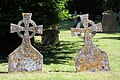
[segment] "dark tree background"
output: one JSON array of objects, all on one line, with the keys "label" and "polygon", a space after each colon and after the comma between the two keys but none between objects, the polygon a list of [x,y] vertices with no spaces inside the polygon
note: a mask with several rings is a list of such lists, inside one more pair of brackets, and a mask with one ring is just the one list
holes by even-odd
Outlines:
[{"label": "dark tree background", "polygon": [[106,10],[110,9],[117,12],[118,11],[120,11],[120,0],[107,0],[106,3]]},{"label": "dark tree background", "polygon": [[73,14],[75,10],[76,12],[77,10],[78,14],[81,12],[84,14],[89,13],[91,15],[95,15],[103,13],[102,12],[102,8],[103,4],[102,4],[104,0],[72,0],[68,2],[68,9],[69,9],[71,14]]},{"label": "dark tree background", "polygon": [[120,10],[120,0],[69,0],[68,3],[67,9],[68,8],[70,13],[73,14],[74,14],[74,11],[77,11],[79,15],[80,11],[81,12],[84,14],[89,13],[90,14],[90,18],[95,19],[95,15],[99,15],[97,14],[101,15],[103,11],[104,12],[106,10],[112,9],[110,10],[116,11]]},{"label": "dark tree background", "polygon": [[[69,17],[68,13],[73,14],[75,10],[76,12],[77,10],[78,14],[81,12],[84,14],[89,13],[91,19],[95,19],[95,15],[101,15],[101,13],[105,10],[111,9],[115,11],[116,11],[120,10],[120,0],[0,0],[0,56],[3,56],[1,57],[6,58],[8,55],[10,53],[21,44],[21,40],[22,40],[16,33],[10,34],[10,23],[14,23],[17,24],[22,18],[22,13],[25,12],[29,13],[27,12],[33,13],[32,20],[33,20],[38,24],[44,25],[44,33],[42,36],[42,44],[45,45],[56,45],[59,40],[59,24],[58,26],[59,21],[64,19],[68,17]],[[34,41],[34,39],[32,39],[32,44]]]},{"label": "dark tree background", "polygon": [[[12,33],[11,35],[10,30],[10,23],[14,23],[17,24],[22,18],[22,13],[25,12],[34,14],[32,16],[32,20],[33,20],[37,23],[35,24],[44,25],[44,31],[51,29],[56,29],[57,26],[59,21],[67,16],[68,12],[69,11],[65,10],[65,6],[64,8],[65,2],[68,0],[0,0],[0,54],[1,58],[6,58],[8,55],[9,54],[16,48],[21,44],[21,40],[22,40],[16,33]],[[34,41],[34,39],[32,39],[32,44]],[[42,41],[44,41],[45,44],[44,38]],[[53,36],[50,35],[52,38],[54,35]],[[65,13],[67,14],[62,14]],[[44,34],[43,35],[44,37]]]}]

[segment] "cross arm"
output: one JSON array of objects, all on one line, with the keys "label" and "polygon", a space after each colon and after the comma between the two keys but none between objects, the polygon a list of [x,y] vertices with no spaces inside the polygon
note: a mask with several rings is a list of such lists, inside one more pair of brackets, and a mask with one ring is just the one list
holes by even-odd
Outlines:
[{"label": "cross arm", "polygon": [[96,29],[94,29],[98,32],[103,32],[102,25],[101,23],[97,23],[96,25]]},{"label": "cross arm", "polygon": [[19,31],[24,31],[24,27],[16,25],[16,24],[11,23],[10,26],[10,33],[19,32],[17,31],[21,32]]},{"label": "cross arm", "polygon": [[82,28],[71,28],[72,35],[74,36],[83,32],[84,32],[84,29]]},{"label": "cross arm", "polygon": [[92,25],[92,26],[87,28],[88,31],[91,32],[95,31],[98,32],[102,32],[103,31],[102,26],[102,24],[100,23],[99,23]]},{"label": "cross arm", "polygon": [[43,25],[39,25],[35,27],[31,27],[30,26],[29,31],[34,32],[39,34],[43,34]]}]

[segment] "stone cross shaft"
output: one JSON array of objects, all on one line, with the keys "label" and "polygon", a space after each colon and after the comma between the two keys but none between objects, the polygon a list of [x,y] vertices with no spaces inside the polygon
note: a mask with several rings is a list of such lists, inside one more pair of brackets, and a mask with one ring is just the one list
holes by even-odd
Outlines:
[{"label": "stone cross shaft", "polygon": [[[11,22],[10,32],[12,33],[17,32],[18,36],[19,35],[22,39],[23,37],[22,44],[9,55],[9,62],[8,60],[9,66],[8,70],[9,72],[24,71],[33,71],[38,70],[42,71],[43,60],[43,56],[31,45],[30,38],[32,38],[36,33],[40,34],[44,33],[42,32],[43,30],[43,26],[41,25],[37,26],[35,22],[32,20],[31,19],[32,13],[22,13],[23,19],[24,20],[19,21],[17,25],[16,24],[12,24]],[[34,32],[30,35],[29,34],[29,30],[30,32]],[[30,23],[32,26],[33,27],[29,27]],[[24,31],[24,34],[21,33],[21,31]],[[25,27],[22,26],[24,25]]]},{"label": "stone cross shaft", "polygon": [[[92,42],[92,38],[95,36],[96,32],[102,32],[103,30],[102,31],[102,27],[101,23],[98,23],[96,24],[92,21],[88,19],[88,14],[84,14],[86,15],[80,15],[81,20],[76,27],[77,28],[71,28],[72,36],[78,35],[76,36],[78,36],[84,40],[84,46],[79,53],[76,58],[75,65],[76,63],[76,70],[79,71],[87,71],[85,70],[92,71],[97,71],[102,70],[106,71],[109,70],[109,63],[108,59],[107,54],[106,52],[96,47]],[[81,28],[82,25],[85,28]],[[83,33],[84,33],[84,35],[80,34]]]}]

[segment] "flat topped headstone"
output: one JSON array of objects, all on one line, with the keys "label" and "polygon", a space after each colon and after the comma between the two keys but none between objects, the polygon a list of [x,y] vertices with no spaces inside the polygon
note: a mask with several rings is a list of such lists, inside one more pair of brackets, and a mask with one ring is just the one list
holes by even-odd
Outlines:
[{"label": "flat topped headstone", "polygon": [[102,13],[103,17],[102,15],[102,20],[103,32],[115,32],[116,30],[116,19],[117,15],[114,11],[110,10],[106,10],[108,11],[105,11]]},{"label": "flat topped headstone", "polygon": [[[11,22],[11,26],[10,30],[11,28],[10,32],[12,33],[17,32],[18,35],[23,39],[21,45],[10,54],[9,56],[8,65],[9,63],[8,70],[10,72],[25,71],[35,71],[37,70],[42,71],[43,60],[43,56],[31,45],[30,38],[31,38],[36,34],[34,33],[42,34],[43,29],[43,25],[41,25],[37,26],[35,22],[32,20],[31,19],[32,13],[22,13],[23,17],[23,20],[19,21],[17,25],[16,24],[12,24]],[[29,34],[29,30],[30,32],[34,32],[30,35]],[[21,33],[21,31],[24,31],[24,34]],[[29,27],[29,24],[33,25]],[[24,26],[21,25],[23,24]]]},{"label": "flat topped headstone", "polygon": [[[92,21],[88,19],[88,14],[84,14],[86,15],[80,15],[81,20],[76,27],[77,28],[71,28],[71,31],[73,36],[77,35],[78,36],[84,40],[84,45],[81,49],[79,53],[76,58],[75,62],[76,70],[79,71],[99,71],[103,70],[101,71],[106,71],[110,70],[109,65],[109,63],[107,53],[96,46],[92,43],[92,38],[95,36],[96,32],[102,32],[103,30],[102,31],[102,27],[101,23],[96,24]],[[82,26],[85,28],[80,28]],[[84,33],[84,35],[80,34],[83,33]]]}]

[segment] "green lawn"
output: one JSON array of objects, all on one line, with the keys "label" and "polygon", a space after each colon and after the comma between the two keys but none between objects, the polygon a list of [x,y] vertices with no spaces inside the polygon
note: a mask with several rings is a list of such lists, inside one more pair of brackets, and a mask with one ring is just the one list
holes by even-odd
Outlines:
[{"label": "green lawn", "polygon": [[[106,71],[90,72],[76,72],[74,62],[74,60],[80,49],[84,44],[83,40],[77,37],[72,37],[69,28],[71,27],[69,27],[72,23],[73,22],[63,22],[65,23],[61,23],[60,41],[60,45],[59,46],[55,46],[51,48],[51,47],[47,49],[44,49],[44,51],[39,51],[44,55],[44,61],[43,72],[37,72],[39,71],[33,72],[22,72],[12,73],[8,73],[8,63],[2,62],[0,64],[0,80],[120,80],[120,33],[114,33],[110,34],[104,33],[97,33],[93,39],[93,43],[99,47],[100,48],[106,51],[108,54],[110,65],[110,71]],[[37,37],[36,35],[35,40],[37,44],[36,43],[36,47],[40,50],[41,50],[42,47],[39,47],[40,41],[40,37]],[[65,28],[62,27],[64,26]],[[69,25],[67,24],[69,23]]]}]

